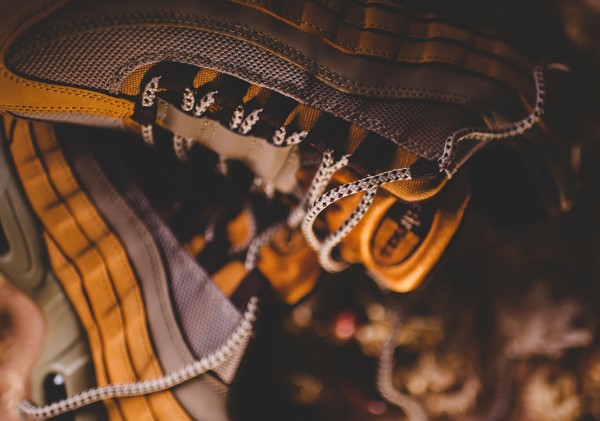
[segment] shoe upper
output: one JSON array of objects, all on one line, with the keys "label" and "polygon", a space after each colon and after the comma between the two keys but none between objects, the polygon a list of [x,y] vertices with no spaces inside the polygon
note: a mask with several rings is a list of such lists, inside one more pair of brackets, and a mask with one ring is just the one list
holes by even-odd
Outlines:
[{"label": "shoe upper", "polygon": [[[384,289],[409,293],[424,283],[447,253],[479,180],[466,170],[479,150],[492,151],[497,143],[525,165],[525,175],[515,172],[509,159],[488,167],[493,180],[533,179],[533,188],[550,214],[569,210],[573,194],[573,172],[566,159],[570,146],[551,117],[561,110],[554,105],[553,78],[569,78],[567,66],[542,62],[536,53],[498,32],[423,13],[398,2],[252,1],[140,1],[91,3],[60,0],[20,3],[6,2],[0,37],[0,110],[4,115],[6,155],[33,217],[42,222],[34,235],[41,237],[48,256],[47,269],[73,306],[71,316],[80,320],[80,336],[87,336],[87,355],[93,366],[96,384],[124,383],[159,377],[216,352],[235,333],[252,298],[271,288],[284,303],[295,304],[313,290],[324,272],[337,272],[358,264]],[[241,341],[224,364],[193,381],[161,393],[105,402],[111,419],[130,419],[140,412],[160,420],[176,412],[179,419],[227,419],[224,400],[249,341]]]}]

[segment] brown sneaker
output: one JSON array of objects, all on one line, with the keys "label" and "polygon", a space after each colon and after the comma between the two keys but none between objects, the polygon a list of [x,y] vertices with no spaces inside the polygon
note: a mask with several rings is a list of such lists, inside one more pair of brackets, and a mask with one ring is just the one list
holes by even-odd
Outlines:
[{"label": "brown sneaker", "polygon": [[[33,290],[50,277],[56,297],[73,304],[72,342],[96,378],[67,382],[66,393],[76,395],[55,406],[22,405],[25,416],[50,417],[102,399],[112,419],[227,418],[223,396],[251,335],[258,294],[270,287],[285,303],[297,303],[316,286],[322,271],[338,272],[353,264],[360,264],[382,287],[398,292],[414,291],[436,267],[458,229],[471,195],[479,185],[476,171],[469,178],[464,167],[477,152],[498,143],[512,144],[531,174],[516,181],[533,179],[548,209],[557,212],[569,209],[573,183],[560,132],[544,113],[554,98],[545,73],[566,73],[565,65],[543,64],[502,35],[485,28],[474,28],[393,2],[261,2],[241,0],[222,2],[105,1],[94,5],[58,0],[28,4],[11,0],[3,4],[0,40],[0,112],[5,115],[2,145],[14,188],[0,203],[10,203],[14,195],[28,212],[4,212],[0,217],[25,228],[6,232],[8,245],[21,244],[22,256],[0,266],[18,285]],[[502,159],[490,171],[501,184],[516,171]],[[33,394],[37,404],[49,403],[41,392]],[[58,123],[93,127],[87,130],[64,127]],[[101,387],[77,396],[94,383]],[[216,414],[200,413],[210,406]]]}]

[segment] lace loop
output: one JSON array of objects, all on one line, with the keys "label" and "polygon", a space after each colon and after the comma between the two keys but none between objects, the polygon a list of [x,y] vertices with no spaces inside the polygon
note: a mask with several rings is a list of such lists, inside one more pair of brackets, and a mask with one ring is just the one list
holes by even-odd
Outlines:
[{"label": "lace loop", "polygon": [[[151,79],[144,87],[141,100],[141,104],[143,108],[150,108],[154,106],[155,102],[156,94],[159,88],[159,82],[162,76],[156,76]],[[155,144],[153,129],[153,124],[145,124],[141,126],[141,134],[144,141],[147,145],[153,147]]]},{"label": "lace loop", "polygon": [[529,115],[509,125],[495,129],[469,128],[463,129],[456,131],[449,136],[445,143],[442,155],[438,160],[440,172],[445,172],[449,179],[456,173],[461,163],[465,161],[477,151],[482,146],[473,148],[459,163],[453,162],[457,147],[463,142],[470,139],[486,142],[511,138],[521,135],[532,128],[540,119],[544,112],[545,106],[545,96],[546,94],[544,76],[544,65],[537,65],[534,69],[533,73],[536,90],[536,99],[532,110]]}]

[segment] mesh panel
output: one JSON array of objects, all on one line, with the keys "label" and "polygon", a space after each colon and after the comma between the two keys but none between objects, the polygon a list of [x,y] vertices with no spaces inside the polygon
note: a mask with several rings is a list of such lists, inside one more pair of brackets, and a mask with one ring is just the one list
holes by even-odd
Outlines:
[{"label": "mesh panel", "polygon": [[141,216],[149,228],[153,232],[164,251],[171,277],[171,291],[182,328],[195,356],[200,358],[214,351],[226,341],[236,327],[240,320],[240,316],[233,306],[211,282],[207,274],[197,266],[190,256],[182,250],[176,240],[152,210],[143,196],[131,185],[125,185],[125,196]]},{"label": "mesh panel", "polygon": [[[416,154],[431,159],[438,157],[447,135],[457,129],[481,124],[479,117],[465,107],[450,104],[414,99],[389,99],[371,98],[343,93],[320,81],[314,76],[268,51],[242,40],[189,27],[158,26],[155,22],[187,24],[207,27],[211,24],[199,18],[158,12],[128,16],[100,17],[85,22],[38,32],[33,31],[14,46],[8,57],[8,63],[16,71],[41,79],[117,93],[124,79],[134,70],[145,64],[166,60],[188,63],[229,73],[253,83],[270,88],[375,132],[400,144]],[[155,26],[136,26],[136,22],[152,21]],[[319,68],[316,63],[305,63],[315,69]],[[243,34],[247,37],[260,35]],[[126,26],[110,27],[119,24]]]},{"label": "mesh panel", "polygon": [[201,358],[215,351],[224,343],[236,328],[241,319],[241,315],[229,301],[210,280],[208,274],[198,266],[194,260],[183,250],[176,239],[154,211],[145,196],[141,193],[115,161],[113,153],[100,153],[103,169],[130,206],[153,234],[164,256],[170,279],[169,285],[176,313],[184,335],[195,357]]}]

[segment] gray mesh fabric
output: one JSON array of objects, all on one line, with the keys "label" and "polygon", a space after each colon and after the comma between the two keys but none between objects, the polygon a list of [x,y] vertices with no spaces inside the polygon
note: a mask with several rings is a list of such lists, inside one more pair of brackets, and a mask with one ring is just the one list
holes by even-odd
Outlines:
[{"label": "gray mesh fabric", "polygon": [[[445,138],[459,128],[481,125],[481,119],[472,111],[463,106],[422,99],[388,99],[368,97],[344,93],[322,82],[316,77],[265,49],[248,42],[205,30],[211,23],[193,16],[160,12],[152,13],[100,17],[31,34],[22,38],[11,50],[8,57],[8,65],[17,72],[45,80],[115,93],[126,76],[141,65],[167,60],[187,63],[222,71],[293,97],[299,101],[331,113],[392,140],[418,155],[431,159],[439,157]],[[147,22],[160,22],[162,25],[144,26]],[[305,63],[318,71],[317,63]],[[423,121],[429,124],[414,124]]]},{"label": "gray mesh fabric", "polygon": [[211,281],[208,274],[184,251],[176,239],[152,208],[149,202],[128,176],[125,170],[119,166],[118,160],[112,160],[109,156],[99,160],[105,172],[131,208],[145,224],[154,237],[164,257],[169,275],[169,284],[176,313],[183,332],[195,357],[201,358],[217,350],[231,335],[241,320],[241,315],[232,304]]}]

